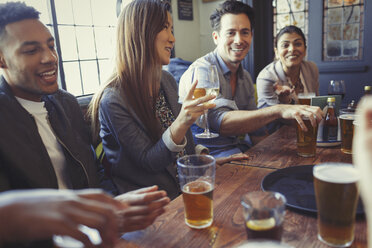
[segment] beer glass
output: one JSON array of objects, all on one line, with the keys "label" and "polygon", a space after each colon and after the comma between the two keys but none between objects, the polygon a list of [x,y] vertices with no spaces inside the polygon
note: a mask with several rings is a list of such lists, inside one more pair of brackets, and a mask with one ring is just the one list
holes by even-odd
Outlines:
[{"label": "beer glass", "polygon": [[275,192],[271,192],[255,191],[243,195],[241,199],[241,203],[243,207],[243,211],[245,222],[245,227],[247,234],[248,240],[255,239],[262,239],[275,240],[280,241],[282,236],[283,228],[283,222],[285,214],[285,210],[286,198],[282,194]]},{"label": "beer glass", "polygon": [[213,195],[215,176],[215,160],[212,156],[206,155],[188,155],[178,159],[177,162],[178,176],[180,185],[182,192],[184,204],[185,223],[192,228],[200,229],[208,227],[213,223]]},{"label": "beer glass", "polygon": [[348,154],[352,154],[352,143],[354,131],[354,127],[353,123],[355,119],[355,110],[353,109],[342,109],[341,108],[339,117],[341,125],[341,151],[344,153]]},{"label": "beer glass", "polygon": [[282,242],[275,241],[269,240],[255,240],[251,241],[245,241],[244,243],[240,244],[234,248],[295,248],[289,245]]},{"label": "beer glass", "polygon": [[302,117],[303,120],[308,130],[308,131],[304,132],[301,128],[299,124],[297,122],[297,154],[303,157],[314,157],[316,153],[317,132],[318,126],[314,127],[312,126],[309,118],[307,117]]},{"label": "beer glass", "polygon": [[317,95],[314,93],[299,93],[298,96],[299,104],[304,105],[311,105],[311,101],[312,97],[314,97]]},{"label": "beer glass", "polygon": [[328,245],[335,247],[347,247],[351,245],[354,239],[354,233],[355,217],[358,199],[358,191],[357,182],[359,179],[358,171],[350,164],[336,163],[324,163],[313,167],[314,184],[314,188],[318,213],[318,239]]}]

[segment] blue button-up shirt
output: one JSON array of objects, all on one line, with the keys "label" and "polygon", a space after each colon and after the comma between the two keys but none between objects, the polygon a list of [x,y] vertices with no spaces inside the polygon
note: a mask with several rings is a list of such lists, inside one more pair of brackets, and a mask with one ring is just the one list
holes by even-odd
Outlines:
[{"label": "blue button-up shirt", "polygon": [[[231,71],[215,49],[214,51],[196,60],[181,77],[179,87],[179,102],[182,103],[185,96],[190,88],[193,81],[193,75],[196,67],[201,66],[207,66],[213,64],[217,66],[220,84],[220,93],[215,101],[216,107],[208,111],[208,120],[211,131],[219,133],[221,124],[224,116],[228,111],[239,110],[253,110],[257,109],[255,101],[255,89],[250,74],[240,65],[237,72],[237,78],[235,94],[233,97],[230,82]],[[196,142],[201,143],[209,148],[212,155],[220,155],[218,154],[213,154],[214,150],[235,150],[231,154],[240,152],[242,150],[237,148],[242,144],[248,147],[252,145],[248,136],[248,134],[245,139],[240,139],[236,136],[223,136],[213,139],[197,139]],[[225,153],[222,155],[229,155],[229,153]],[[258,135],[262,133],[259,131]]]}]

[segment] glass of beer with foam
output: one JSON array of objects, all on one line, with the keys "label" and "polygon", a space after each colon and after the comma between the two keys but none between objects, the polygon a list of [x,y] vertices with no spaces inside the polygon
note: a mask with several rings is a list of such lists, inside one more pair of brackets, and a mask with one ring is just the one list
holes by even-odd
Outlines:
[{"label": "glass of beer with foam", "polygon": [[356,168],[352,164],[336,163],[326,163],[313,166],[314,189],[316,198],[317,211],[318,215],[317,219],[318,223],[318,239],[330,246],[335,247],[347,247],[351,245],[354,239],[354,233],[355,217],[358,200],[358,190],[357,183],[359,179],[359,174]]},{"label": "glass of beer with foam", "polygon": [[341,151],[344,153],[348,154],[352,154],[352,144],[354,131],[354,127],[353,123],[355,119],[355,110],[353,109],[341,109],[340,111],[340,115],[339,117],[341,125]]},{"label": "glass of beer with foam", "polygon": [[311,105],[311,99],[317,95],[314,93],[299,93],[298,96],[299,104],[304,105]]},{"label": "glass of beer with foam", "polygon": [[254,240],[252,241],[246,241],[243,243],[236,246],[236,247],[234,245],[234,248],[294,248],[294,247],[282,242],[270,240]]},{"label": "glass of beer with foam", "polygon": [[213,194],[215,178],[215,160],[212,156],[206,155],[188,155],[178,159],[177,162],[178,177],[183,197],[184,205],[185,223],[192,228],[200,229],[209,227],[213,221]]},{"label": "glass of beer with foam", "polygon": [[302,117],[303,121],[309,131],[304,132],[301,127],[297,122],[297,133],[296,131],[297,137],[297,154],[303,157],[314,157],[316,154],[316,146],[318,129],[318,125],[315,127],[313,127],[308,117]]},{"label": "glass of beer with foam", "polygon": [[275,192],[271,192],[255,191],[244,194],[241,199],[241,203],[243,207],[243,213],[245,221],[245,227],[247,235],[248,240],[263,240],[261,239],[270,240],[275,240],[280,241],[282,236],[283,228],[283,222],[285,214],[285,210],[286,198],[282,194]]}]

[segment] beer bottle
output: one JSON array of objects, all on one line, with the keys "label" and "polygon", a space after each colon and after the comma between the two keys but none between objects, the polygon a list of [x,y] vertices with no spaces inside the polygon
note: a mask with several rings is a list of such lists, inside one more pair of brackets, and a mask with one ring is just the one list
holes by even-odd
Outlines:
[{"label": "beer bottle", "polygon": [[323,131],[323,141],[337,141],[338,127],[338,123],[337,118],[335,114],[335,108],[334,110],[335,104],[335,98],[333,97],[329,97],[328,96],[327,101],[328,106],[324,122]]},{"label": "beer bottle", "polygon": [[372,87],[367,85],[368,86],[364,86],[364,95],[372,95]]}]

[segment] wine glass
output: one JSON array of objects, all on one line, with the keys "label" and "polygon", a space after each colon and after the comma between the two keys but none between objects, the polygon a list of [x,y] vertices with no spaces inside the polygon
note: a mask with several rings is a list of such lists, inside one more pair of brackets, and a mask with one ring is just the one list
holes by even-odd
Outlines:
[{"label": "wine glass", "polygon": [[[197,98],[207,95],[213,95],[217,97],[219,93],[219,86],[220,88],[217,67],[214,65],[210,65],[208,66],[200,66],[195,68],[194,77],[195,80],[199,80],[197,86],[194,92],[194,97]],[[209,129],[208,116],[208,110],[205,110],[203,118],[204,118],[206,125],[203,133],[196,134],[195,137],[208,139],[209,138],[215,138],[219,136],[217,133],[211,133]]]},{"label": "wine glass", "polygon": [[343,80],[332,80],[329,82],[328,89],[328,95],[341,95],[342,99],[344,98],[346,91],[345,84]]}]

